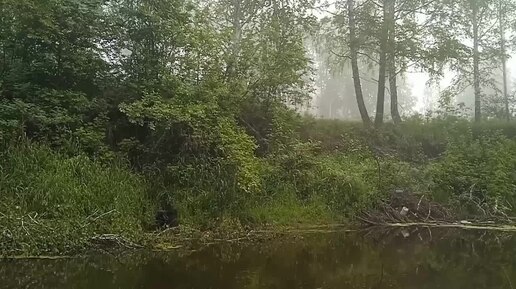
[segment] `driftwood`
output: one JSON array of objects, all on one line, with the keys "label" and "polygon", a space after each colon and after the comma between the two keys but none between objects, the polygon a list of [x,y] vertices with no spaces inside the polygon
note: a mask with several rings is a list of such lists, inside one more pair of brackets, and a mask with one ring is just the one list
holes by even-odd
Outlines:
[{"label": "driftwood", "polygon": [[483,230],[502,231],[511,232],[516,232],[516,225],[490,224],[489,225],[480,223],[477,224],[468,222],[469,223],[450,223],[430,222],[424,223],[426,222],[416,222],[412,223],[391,223],[381,224],[381,226],[390,227],[423,227],[446,228],[456,228],[460,229]]},{"label": "driftwood", "polygon": [[69,259],[76,258],[72,256],[25,256],[21,255],[19,256],[0,256],[0,260],[4,259],[5,260],[54,260]]}]

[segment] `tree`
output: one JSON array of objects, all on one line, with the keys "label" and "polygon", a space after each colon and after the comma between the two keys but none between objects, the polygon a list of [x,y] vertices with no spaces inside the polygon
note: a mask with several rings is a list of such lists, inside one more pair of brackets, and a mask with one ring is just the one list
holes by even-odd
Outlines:
[{"label": "tree", "polygon": [[98,47],[98,42],[103,36],[105,19],[102,13],[102,2],[97,0],[75,1],[71,0],[53,1],[6,1],[0,3],[1,16],[0,49],[0,129],[7,131],[14,130],[21,132],[32,138],[49,141],[57,145],[62,145],[66,136],[77,132],[87,122],[100,121],[101,116],[95,109],[95,103],[102,90],[102,77],[108,74],[108,64],[103,58],[103,49]]},{"label": "tree", "polygon": [[358,62],[358,54],[356,34],[356,29],[354,7],[354,0],[348,0],[347,4],[348,10],[349,32],[350,54],[354,87],[358,106],[361,118],[363,122],[366,126],[371,126],[371,121],[364,102]]},{"label": "tree", "polygon": [[[380,126],[384,120],[384,105],[390,101],[390,115],[395,123],[399,123],[401,119],[399,110],[398,79],[412,67],[421,71],[436,73],[435,64],[442,56],[437,53],[439,42],[430,42],[428,35],[444,25],[435,20],[438,16],[429,16],[437,12],[434,1],[409,0],[400,2],[393,0],[386,0],[381,2],[369,1],[360,1],[351,11],[348,7],[350,2],[337,1],[336,7],[340,10],[327,20],[320,21],[326,35],[322,46],[327,46],[332,55],[330,62],[339,63],[351,62],[351,69],[355,79],[364,80],[365,72],[357,73],[353,66],[363,67],[367,71],[375,70],[378,75],[376,82],[376,90],[375,125]],[[388,80],[390,99],[385,99],[387,77]],[[355,89],[357,97],[358,106],[361,106],[360,90]],[[347,14],[340,12],[347,7]],[[353,65],[356,57],[359,65]],[[350,28],[354,28],[355,33],[350,33]],[[339,36],[346,35],[347,39]],[[362,92],[364,85],[361,81]]]},{"label": "tree", "polygon": [[499,32],[500,52],[501,60],[500,58],[502,73],[502,88],[504,104],[505,112],[505,118],[509,121],[511,117],[509,101],[507,68],[506,29],[507,23],[508,18],[514,17],[514,13],[511,12],[515,9],[515,4],[513,1],[505,0],[498,0],[498,20]]},{"label": "tree", "polygon": [[378,61],[379,69],[378,83],[377,100],[376,112],[375,121],[375,126],[378,127],[382,125],[384,116],[385,94],[386,77],[387,61],[387,53],[389,37],[388,10],[384,0],[382,7],[383,16],[380,29],[378,38],[379,40],[379,48],[378,52],[379,56],[379,63]]},{"label": "tree", "polygon": [[473,34],[473,81],[475,101],[475,121],[479,122],[481,119],[481,99],[480,78],[480,74],[479,65],[480,67],[479,42],[480,38],[479,31],[479,3],[475,0],[470,0],[471,10],[471,18]]},{"label": "tree", "polygon": [[401,122],[400,114],[398,108],[398,100],[397,75],[398,75],[396,65],[396,33],[395,4],[395,0],[387,0],[383,2],[386,10],[387,18],[386,19],[389,31],[388,34],[388,68],[387,68],[389,80],[390,97],[390,104],[391,116],[395,125]]},{"label": "tree", "polygon": [[497,17],[495,1],[489,0],[464,0],[460,1],[444,1],[447,8],[449,23],[448,28],[452,34],[446,36],[454,39],[458,46],[456,49],[460,53],[448,51],[454,60],[450,63],[451,69],[457,73],[457,77],[455,83],[458,86],[457,91],[462,91],[469,85],[473,86],[474,102],[474,118],[478,123],[482,118],[483,95],[482,87],[490,86],[494,86],[493,81],[491,77],[493,69],[498,66],[497,62],[500,52],[499,45],[497,44],[496,21]]}]

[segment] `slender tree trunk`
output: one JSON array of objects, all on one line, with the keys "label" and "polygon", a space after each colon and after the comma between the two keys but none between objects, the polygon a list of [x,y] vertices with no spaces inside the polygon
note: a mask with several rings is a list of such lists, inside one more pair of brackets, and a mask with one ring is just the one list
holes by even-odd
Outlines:
[{"label": "slender tree trunk", "polygon": [[479,65],[480,60],[479,51],[479,35],[478,30],[479,32],[478,15],[478,5],[474,0],[472,9],[473,15],[472,14],[473,36],[473,74],[475,105],[475,121],[480,123],[481,119],[481,100],[480,77]]},{"label": "slender tree trunk", "polygon": [[233,4],[233,26],[232,47],[231,56],[230,60],[228,64],[227,73],[228,77],[230,78],[234,77],[237,71],[238,58],[240,53],[240,46],[242,35],[242,13],[241,0],[232,0]]},{"label": "slender tree trunk", "polygon": [[508,89],[507,78],[507,69],[506,64],[507,60],[506,57],[505,36],[504,9],[502,2],[502,0],[499,0],[499,15],[500,41],[501,58],[503,78],[503,95],[505,107],[505,116],[508,122],[511,117],[509,109]]},{"label": "slender tree trunk", "polygon": [[[397,124],[401,123],[401,118],[398,107],[398,99],[397,84],[396,73],[391,70],[390,69],[389,76],[389,82],[390,88],[391,102],[390,106],[391,112],[391,116],[394,123]],[[391,64],[389,65],[392,67],[395,65]],[[391,62],[393,62],[392,59]]]},{"label": "slender tree trunk", "polygon": [[388,17],[387,8],[384,0],[383,11],[383,18],[382,29],[380,37],[379,68],[378,88],[377,95],[377,102],[375,122],[375,126],[378,127],[383,124],[384,112],[385,93],[386,77],[387,56],[388,36],[388,26],[387,19]]},{"label": "slender tree trunk", "polygon": [[401,117],[398,108],[398,100],[396,64],[396,60],[395,19],[395,0],[385,0],[388,11],[388,22],[389,26],[388,41],[389,52],[388,59],[388,70],[390,93],[391,99],[390,104],[391,116],[394,123],[397,124],[401,122]]},{"label": "slender tree trunk", "polygon": [[4,76],[6,71],[7,71],[7,56],[6,52],[7,34],[7,27],[9,27],[6,19],[9,15],[6,15],[6,9],[4,5],[5,1],[1,1],[3,2],[0,2],[0,27],[1,25],[0,32],[0,39],[3,39],[5,36],[5,40],[1,41],[2,62],[0,67],[1,69],[0,74],[1,78],[0,79],[0,83],[3,83]]},{"label": "slender tree trunk", "polygon": [[358,52],[356,34],[356,28],[354,10],[354,0],[348,0],[347,3],[348,8],[349,28],[350,51],[351,57],[352,74],[353,76],[355,93],[360,114],[364,125],[369,126],[371,125],[371,120],[369,117],[367,109],[364,101],[359,70],[358,61]]}]

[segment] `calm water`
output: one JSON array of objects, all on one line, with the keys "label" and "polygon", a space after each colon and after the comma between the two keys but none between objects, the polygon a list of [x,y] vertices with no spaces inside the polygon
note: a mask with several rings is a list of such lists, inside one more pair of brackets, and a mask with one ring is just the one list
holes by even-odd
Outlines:
[{"label": "calm water", "polygon": [[82,288],[105,289],[111,288],[186,289],[276,288],[280,289],[365,288],[377,289],[392,288],[402,289],[407,288],[465,288],[469,289],[516,288],[516,235],[497,233],[440,230],[422,228],[402,231],[375,231],[355,233],[322,233],[287,237],[277,240],[251,244],[223,244],[215,245],[193,252],[175,252],[171,253],[139,252],[115,256],[108,255],[66,260],[18,261],[0,261],[0,288]]}]

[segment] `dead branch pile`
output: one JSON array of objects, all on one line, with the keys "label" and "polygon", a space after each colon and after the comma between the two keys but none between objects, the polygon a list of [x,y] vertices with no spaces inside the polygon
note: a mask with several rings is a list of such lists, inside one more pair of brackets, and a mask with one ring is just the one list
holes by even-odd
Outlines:
[{"label": "dead branch pile", "polygon": [[389,195],[386,199],[381,201],[371,210],[365,211],[360,215],[359,219],[369,224],[375,225],[393,223],[419,222],[442,221],[454,220],[453,213],[442,205],[430,199],[425,195],[411,192],[397,190],[389,194]]}]

